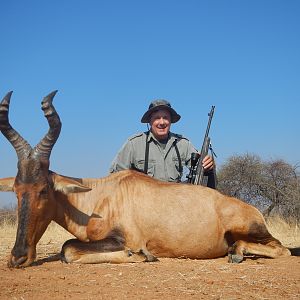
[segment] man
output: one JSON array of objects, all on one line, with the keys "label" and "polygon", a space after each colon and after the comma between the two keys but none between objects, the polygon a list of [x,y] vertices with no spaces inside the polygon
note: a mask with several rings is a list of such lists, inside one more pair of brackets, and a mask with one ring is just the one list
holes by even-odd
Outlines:
[{"label": "man", "polygon": [[[177,122],[181,117],[171,106],[170,102],[160,99],[152,102],[140,121],[151,125],[149,131],[137,134],[129,138],[118,153],[111,165],[110,172],[115,172],[126,169],[135,169],[157,179],[170,182],[181,182],[181,178],[183,173],[183,166],[190,166],[191,153],[198,152],[188,139],[181,135],[170,132],[171,124]],[[213,160],[210,156],[206,156],[203,161],[202,164],[207,174],[213,173],[214,164]]]}]

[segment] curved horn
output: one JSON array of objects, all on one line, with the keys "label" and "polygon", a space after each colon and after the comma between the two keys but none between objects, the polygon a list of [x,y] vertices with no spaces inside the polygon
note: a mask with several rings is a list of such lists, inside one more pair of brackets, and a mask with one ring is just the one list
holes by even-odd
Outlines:
[{"label": "curved horn", "polygon": [[3,99],[0,104],[0,129],[3,134],[12,145],[17,153],[18,159],[19,160],[28,156],[32,148],[31,147],[26,140],[22,138],[20,134],[15,130],[12,127],[9,122],[8,114],[9,112],[10,99],[13,91],[9,91]]},{"label": "curved horn", "polygon": [[51,152],[52,149],[59,136],[61,128],[61,122],[59,116],[56,111],[52,103],[53,99],[57,92],[57,90],[52,92],[44,98],[41,104],[42,104],[42,109],[50,127],[48,132],[45,136],[34,149],[34,153],[39,156],[43,156],[45,158],[49,160]]}]

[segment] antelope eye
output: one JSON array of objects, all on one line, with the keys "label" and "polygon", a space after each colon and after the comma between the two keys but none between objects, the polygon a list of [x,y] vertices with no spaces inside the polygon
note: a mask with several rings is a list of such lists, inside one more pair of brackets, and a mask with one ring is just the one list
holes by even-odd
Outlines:
[{"label": "antelope eye", "polygon": [[47,195],[48,193],[48,188],[46,187],[44,188],[40,191],[40,195],[43,196]]}]

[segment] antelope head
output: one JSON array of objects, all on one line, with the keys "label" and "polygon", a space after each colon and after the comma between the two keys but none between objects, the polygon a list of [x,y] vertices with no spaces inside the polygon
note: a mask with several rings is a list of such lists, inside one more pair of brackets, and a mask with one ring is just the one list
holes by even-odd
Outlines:
[{"label": "antelope head", "polygon": [[5,191],[14,191],[18,200],[18,225],[15,243],[8,263],[9,267],[25,267],[29,265],[34,261],[36,254],[36,245],[42,235],[46,229],[53,217],[54,209],[49,209],[54,206],[49,202],[53,201],[54,195],[53,182],[49,168],[49,160],[52,149],[59,136],[61,128],[61,124],[60,119],[52,103],[54,97],[57,91],[54,91],[44,98],[42,102],[42,109],[49,125],[49,131],[40,142],[33,148],[29,144],[10,124],[8,116],[9,111],[10,99],[13,92],[9,92],[3,99],[0,104],[0,129],[2,133],[15,149],[18,160],[16,177],[1,179],[0,186],[0,190]]}]

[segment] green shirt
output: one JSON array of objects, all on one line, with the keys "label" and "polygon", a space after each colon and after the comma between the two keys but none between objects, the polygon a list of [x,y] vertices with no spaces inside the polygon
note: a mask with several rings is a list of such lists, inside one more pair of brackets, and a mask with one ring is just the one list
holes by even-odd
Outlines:
[{"label": "green shirt", "polygon": [[[180,156],[182,166],[188,166],[190,162],[192,152],[197,152],[197,151],[188,139],[180,135],[176,134],[170,132],[167,143],[164,148],[161,145],[153,135],[151,131],[148,137],[149,149],[148,170],[147,172],[149,176],[165,181],[174,182],[181,182],[182,172],[179,165],[178,156],[175,149],[174,142],[176,143]],[[145,155],[147,132],[143,132],[130,137],[122,147],[114,159],[110,168],[110,172],[115,172],[126,169],[137,169],[143,172],[145,161]]]}]

